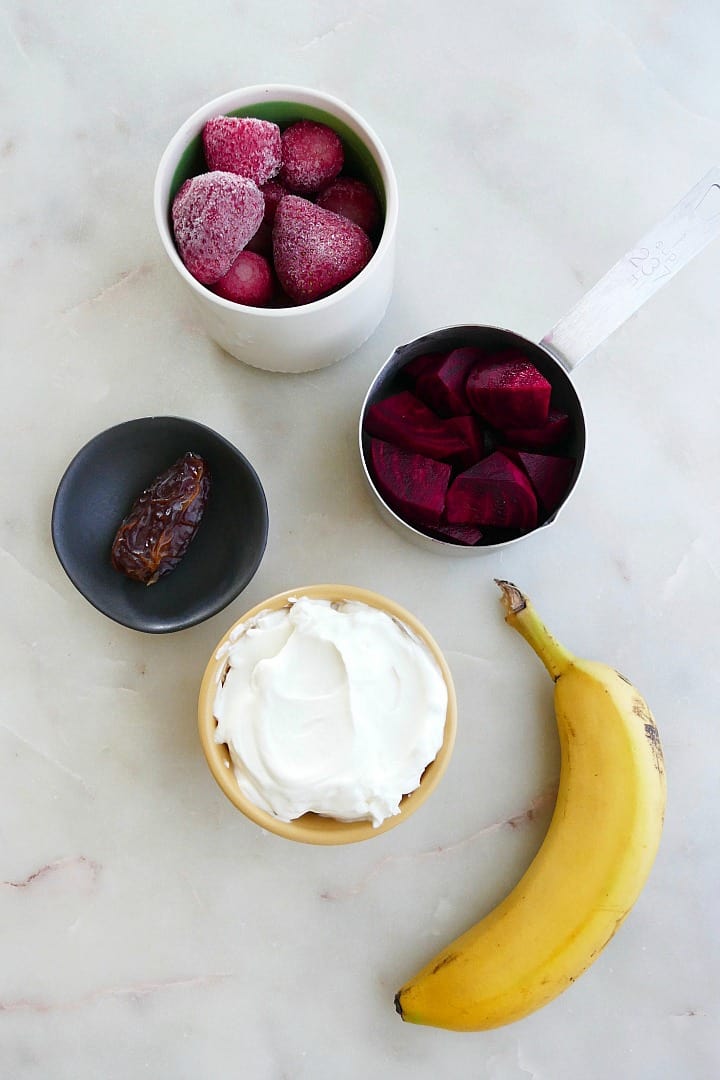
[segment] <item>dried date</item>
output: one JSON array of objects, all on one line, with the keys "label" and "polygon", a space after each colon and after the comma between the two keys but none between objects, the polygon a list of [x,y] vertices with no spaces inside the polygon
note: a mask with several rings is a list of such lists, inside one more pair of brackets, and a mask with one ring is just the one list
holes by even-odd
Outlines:
[{"label": "dried date", "polygon": [[112,544],[111,561],[114,568],[132,579],[151,586],[163,575],[174,569],[183,557],[199,526],[206,507],[210,488],[210,476],[207,464],[199,455],[188,452],[154,480],[136,499],[129,512],[120,525]]}]

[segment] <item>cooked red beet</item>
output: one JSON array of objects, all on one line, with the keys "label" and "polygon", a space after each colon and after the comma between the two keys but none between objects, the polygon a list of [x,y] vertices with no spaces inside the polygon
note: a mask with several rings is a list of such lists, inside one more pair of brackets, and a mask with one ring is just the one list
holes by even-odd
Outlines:
[{"label": "cooked red beet", "polygon": [[502,441],[508,445],[531,449],[555,446],[563,442],[570,434],[571,424],[569,415],[561,410],[550,408],[546,422],[538,427],[513,427],[504,430]]},{"label": "cooked red beet", "polygon": [[446,501],[446,518],[450,523],[483,525],[524,530],[531,530],[537,523],[537,502],[533,488],[525,472],[504,454],[496,451],[465,472],[458,475],[448,489]]},{"label": "cooked red beet", "polygon": [[433,536],[445,540],[449,540],[463,545],[470,546],[477,544],[483,535],[480,529],[472,525],[452,524],[442,521],[438,525],[428,529],[428,532]]},{"label": "cooked red beet", "polygon": [[473,347],[463,347],[451,351],[439,366],[432,368],[419,376],[416,385],[416,392],[439,416],[454,416],[471,414],[473,410],[465,391],[465,386],[470,370],[485,356],[481,350]]},{"label": "cooked red beet", "polygon": [[567,492],[576,465],[575,458],[520,451],[510,452],[516,458],[527,474],[534,488],[542,508],[549,514],[560,506]]},{"label": "cooked red beet", "polygon": [[395,447],[385,441],[370,439],[370,462],[374,478],[379,492],[388,505],[411,524],[424,525],[437,525],[442,517],[451,471],[450,465]]},{"label": "cooked red beet", "polygon": [[455,467],[465,470],[490,453],[492,449],[492,440],[489,432],[481,419],[476,416],[458,416],[442,421],[459,433],[465,442],[467,448],[447,458]]},{"label": "cooked red beet", "polygon": [[491,424],[503,430],[514,427],[539,427],[547,421],[551,392],[551,384],[527,358],[517,351],[509,350],[503,353],[479,362],[469,374],[466,384],[467,396],[474,410]]},{"label": "cooked red beet", "polygon": [[414,379],[419,377],[427,372],[440,366],[447,354],[445,353],[430,353],[417,356],[402,367],[402,374]]},{"label": "cooked red beet", "polygon": [[[438,460],[452,459],[461,454],[462,461],[475,450],[468,440],[475,437],[474,428],[466,433],[459,429],[450,421],[440,419],[410,391],[403,391],[371,405],[366,412],[363,429],[370,435],[399,447]],[[476,461],[481,454],[477,453],[471,460]]]}]

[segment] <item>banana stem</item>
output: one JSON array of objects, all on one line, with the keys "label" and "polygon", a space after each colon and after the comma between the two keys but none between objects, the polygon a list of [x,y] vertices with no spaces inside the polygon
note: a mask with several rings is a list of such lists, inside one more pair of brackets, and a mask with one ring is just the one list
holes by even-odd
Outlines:
[{"label": "banana stem", "polygon": [[540,618],[527,597],[512,583],[504,580],[494,579],[501,590],[506,622],[521,634],[543,663],[553,679],[557,680],[574,662],[574,656],[552,636]]}]

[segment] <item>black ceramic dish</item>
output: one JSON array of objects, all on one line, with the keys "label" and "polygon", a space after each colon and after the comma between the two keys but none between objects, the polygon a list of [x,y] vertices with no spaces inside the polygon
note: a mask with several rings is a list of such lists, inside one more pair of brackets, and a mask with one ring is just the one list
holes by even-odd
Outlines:
[{"label": "black ceramic dish", "polygon": [[[245,588],[255,574],[264,553],[268,530],[268,514],[264,491],[255,470],[239,450],[215,431],[194,421],[176,417],[145,417],[120,424],[97,435],[80,450],[68,467],[57,490],[52,513],[52,538],[59,560],[74,585],[89,602],[117,623],[148,633],[169,633],[197,624],[222,610]],[[131,580],[111,566],[110,551],[117,528],[140,492],[188,450],[198,454],[208,462],[212,484],[207,507],[199,528],[179,566],[150,587]]]}]

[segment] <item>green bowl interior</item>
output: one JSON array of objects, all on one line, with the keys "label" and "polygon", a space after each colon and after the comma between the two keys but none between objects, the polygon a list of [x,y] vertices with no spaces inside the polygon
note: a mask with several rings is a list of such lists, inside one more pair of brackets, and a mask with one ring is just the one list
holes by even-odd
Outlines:
[{"label": "green bowl interior", "polygon": [[[372,154],[362,140],[340,119],[317,107],[296,102],[275,101],[257,103],[229,111],[226,116],[252,117],[272,121],[282,129],[292,123],[302,119],[312,120],[325,124],[335,130],[343,141],[345,153],[345,164],[343,174],[360,179],[369,184],[376,193],[384,215],[386,208],[386,194],[380,171]],[[207,171],[201,135],[197,135],[189,144],[180,159],[174,174],[170,190],[170,204],[183,183],[189,178]]]}]

